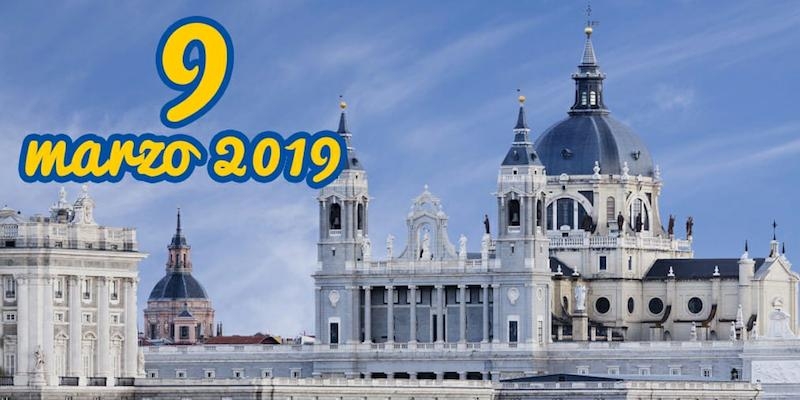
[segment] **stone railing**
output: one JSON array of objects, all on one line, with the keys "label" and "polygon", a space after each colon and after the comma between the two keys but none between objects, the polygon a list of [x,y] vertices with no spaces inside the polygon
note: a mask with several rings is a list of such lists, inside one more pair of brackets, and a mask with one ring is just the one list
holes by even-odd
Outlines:
[{"label": "stone railing", "polygon": [[356,263],[356,269],[362,271],[373,273],[405,273],[409,274],[420,273],[426,273],[449,272],[457,273],[466,272],[488,272],[489,268],[489,263],[484,264],[481,259],[445,260],[433,260],[429,261],[415,260],[391,259],[393,260],[384,260],[361,262]]},{"label": "stone railing", "polygon": [[632,236],[619,237],[613,236],[595,236],[573,235],[564,237],[556,235],[548,235],[550,242],[549,246],[551,250],[593,248],[638,248],[642,249],[685,252],[691,252],[691,242],[688,240],[674,239],[658,237]]},{"label": "stone railing", "polygon": [[288,344],[274,345],[192,345],[144,346],[142,351],[146,354],[170,354],[205,353],[209,352],[218,353],[324,353],[373,352],[377,351],[384,352],[461,352],[467,350],[478,350],[492,352],[523,351],[542,350],[539,345],[531,343],[455,343],[451,342],[443,343],[375,343],[341,344],[291,345]]},{"label": "stone railing", "polygon": [[86,250],[137,251],[136,232],[134,228],[118,228],[99,226],[86,226],[39,222],[27,222],[25,223],[0,225],[0,247],[72,249]]},{"label": "stone railing", "polygon": [[136,387],[159,386],[190,386],[194,383],[206,386],[232,386],[255,385],[317,386],[334,387],[340,386],[355,387],[384,387],[388,388],[403,387],[427,387],[460,388],[492,388],[494,384],[490,381],[476,380],[447,380],[419,379],[415,380],[405,379],[377,379],[315,378],[294,378],[277,377],[273,378],[247,378],[237,379],[233,378],[221,379],[187,378],[177,379],[142,378],[136,379]]}]

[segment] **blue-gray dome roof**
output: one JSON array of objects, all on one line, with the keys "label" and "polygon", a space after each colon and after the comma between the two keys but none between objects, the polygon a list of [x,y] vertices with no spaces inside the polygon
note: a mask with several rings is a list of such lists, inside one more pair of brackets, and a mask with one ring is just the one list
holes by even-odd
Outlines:
[{"label": "blue-gray dome roof", "polygon": [[200,283],[189,273],[179,272],[172,272],[163,277],[155,286],[151,292],[148,300],[164,300],[187,299],[208,299],[207,293]]},{"label": "blue-gray dome roof", "polygon": [[575,175],[592,175],[595,161],[599,162],[602,174],[623,174],[623,163],[627,162],[629,175],[634,176],[639,175],[653,177],[654,167],[651,155],[641,139],[626,125],[616,120],[606,113],[587,113],[585,114],[574,114],[550,127],[537,139],[534,146],[542,162],[545,166],[548,175],[555,176],[562,174]]}]

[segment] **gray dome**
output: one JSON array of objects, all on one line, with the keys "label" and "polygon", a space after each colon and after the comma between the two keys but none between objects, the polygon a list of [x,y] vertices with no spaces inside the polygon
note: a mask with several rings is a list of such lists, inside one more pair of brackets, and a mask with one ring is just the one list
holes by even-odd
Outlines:
[{"label": "gray dome", "polygon": [[622,175],[623,165],[627,161],[630,176],[640,175],[652,177],[654,172],[652,157],[643,142],[629,127],[613,118],[606,113],[588,113],[586,114],[574,114],[550,127],[537,139],[534,146],[542,162],[545,166],[548,175],[555,176],[562,174],[575,175],[592,175],[595,161],[598,161],[603,175],[611,174]]},{"label": "gray dome", "polygon": [[148,300],[164,300],[187,299],[208,299],[207,293],[200,283],[189,273],[177,272],[172,272],[163,277],[155,286],[151,292]]}]

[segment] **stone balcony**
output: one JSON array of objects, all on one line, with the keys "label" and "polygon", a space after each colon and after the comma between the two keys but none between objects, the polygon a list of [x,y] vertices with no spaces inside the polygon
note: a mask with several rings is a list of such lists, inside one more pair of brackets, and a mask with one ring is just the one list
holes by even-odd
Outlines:
[{"label": "stone balcony", "polygon": [[641,235],[633,236],[594,236],[582,234],[578,235],[574,234],[563,236],[550,233],[548,237],[550,241],[550,250],[604,249],[615,248],[625,248],[664,251],[672,251],[684,253],[692,253],[691,240],[646,236]]}]

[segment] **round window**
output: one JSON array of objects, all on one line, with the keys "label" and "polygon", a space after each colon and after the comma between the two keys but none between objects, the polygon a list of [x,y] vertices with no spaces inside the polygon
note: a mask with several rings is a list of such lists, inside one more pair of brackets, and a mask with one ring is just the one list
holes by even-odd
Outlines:
[{"label": "round window", "polygon": [[689,300],[688,304],[688,308],[690,312],[694,314],[698,314],[703,308],[703,303],[701,299],[697,297],[694,297]]},{"label": "round window", "polygon": [[663,311],[664,307],[663,301],[661,299],[657,298],[652,298],[649,302],[648,306],[649,310],[652,314],[659,314]]},{"label": "round window", "polygon": [[610,301],[605,297],[601,297],[596,300],[595,307],[598,312],[602,314],[603,314],[607,313],[610,309]]},{"label": "round window", "polygon": [[634,311],[634,305],[635,307],[634,299],[631,297],[630,297],[627,302],[627,308],[629,313],[633,313]]}]

